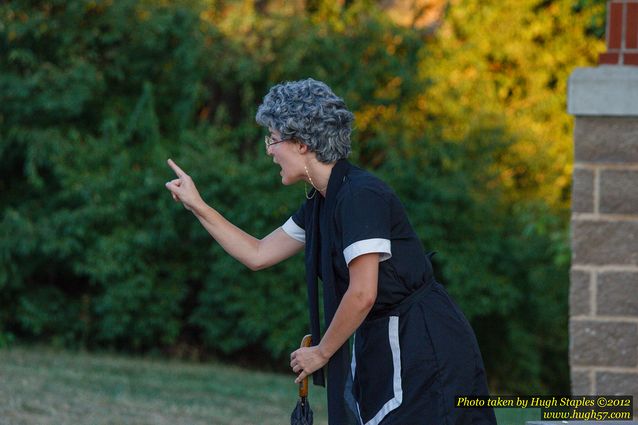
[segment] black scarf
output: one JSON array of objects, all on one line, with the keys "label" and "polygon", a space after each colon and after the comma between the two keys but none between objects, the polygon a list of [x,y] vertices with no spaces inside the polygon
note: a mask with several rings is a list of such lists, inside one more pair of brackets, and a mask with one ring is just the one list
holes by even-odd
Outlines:
[{"label": "black scarf", "polygon": [[[320,269],[323,283],[323,293],[325,328],[329,327],[346,288],[337,288],[331,256],[332,239],[337,195],[349,171],[353,167],[347,160],[341,159],[334,165],[330,176],[325,199],[320,196],[316,195],[306,204],[305,223],[307,231],[305,252],[306,264],[306,279],[308,291],[308,300],[310,323],[313,344],[317,345],[321,339],[318,294],[318,278]],[[328,379],[328,402],[329,424],[347,425],[352,416],[346,405],[344,396],[350,361],[348,341],[331,357],[327,365]],[[324,368],[313,374],[313,384],[325,386]]]}]

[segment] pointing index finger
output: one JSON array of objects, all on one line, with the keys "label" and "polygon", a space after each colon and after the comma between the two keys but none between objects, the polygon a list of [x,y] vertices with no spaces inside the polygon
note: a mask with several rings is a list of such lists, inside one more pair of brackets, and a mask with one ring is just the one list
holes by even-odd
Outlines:
[{"label": "pointing index finger", "polygon": [[173,170],[176,174],[177,176],[181,178],[182,176],[186,174],[172,159],[168,159],[168,164]]}]

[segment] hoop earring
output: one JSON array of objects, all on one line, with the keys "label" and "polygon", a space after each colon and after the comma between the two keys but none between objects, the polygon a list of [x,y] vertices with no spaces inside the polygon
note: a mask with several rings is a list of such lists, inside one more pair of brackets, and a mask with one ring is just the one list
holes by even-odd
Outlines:
[{"label": "hoop earring", "polygon": [[308,194],[307,183],[304,182],[304,188],[306,199],[310,200],[310,199],[314,198],[315,195],[317,191],[314,187],[311,190],[311,195]]},{"label": "hoop earring", "polygon": [[[327,188],[327,184],[326,187],[323,189],[319,189],[314,183],[312,179],[306,166],[307,165],[304,165],[304,169],[309,180],[311,185],[312,185],[316,192],[317,191],[324,192]],[[315,194],[311,195],[314,196],[314,195]]]}]

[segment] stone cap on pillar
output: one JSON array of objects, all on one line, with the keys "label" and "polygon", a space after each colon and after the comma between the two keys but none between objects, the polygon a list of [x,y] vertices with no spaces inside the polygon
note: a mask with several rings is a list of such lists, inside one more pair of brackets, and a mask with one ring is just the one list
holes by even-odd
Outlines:
[{"label": "stone cap on pillar", "polygon": [[638,67],[630,66],[606,66],[576,68],[571,74],[568,83],[568,112],[573,115],[580,116],[638,116]]},{"label": "stone cap on pillar", "polygon": [[607,52],[603,53],[599,56],[599,64],[638,66],[638,0],[610,0],[607,5],[606,36]]}]

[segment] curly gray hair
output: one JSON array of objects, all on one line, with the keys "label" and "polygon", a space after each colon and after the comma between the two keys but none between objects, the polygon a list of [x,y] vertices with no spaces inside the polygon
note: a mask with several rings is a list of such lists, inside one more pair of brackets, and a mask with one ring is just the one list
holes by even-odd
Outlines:
[{"label": "curly gray hair", "polygon": [[318,160],[324,163],[332,163],[349,155],[351,151],[350,142],[351,126],[355,116],[347,109],[344,100],[335,95],[325,83],[310,78],[303,80],[283,83],[273,86],[265,97],[256,114],[256,120],[259,125],[280,131],[282,139],[295,139],[308,146],[311,151],[315,152]]}]

